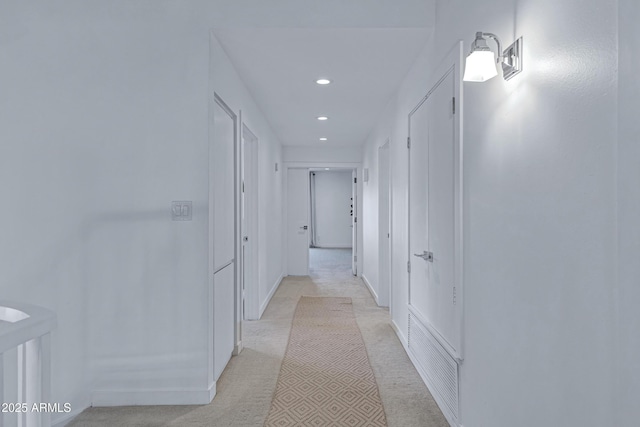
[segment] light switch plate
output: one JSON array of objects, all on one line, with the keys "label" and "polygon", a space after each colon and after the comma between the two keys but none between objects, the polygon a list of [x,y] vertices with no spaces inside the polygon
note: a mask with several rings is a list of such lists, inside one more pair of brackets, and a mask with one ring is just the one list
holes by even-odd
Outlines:
[{"label": "light switch plate", "polygon": [[192,221],[192,201],[172,201],[171,208],[172,221]]}]

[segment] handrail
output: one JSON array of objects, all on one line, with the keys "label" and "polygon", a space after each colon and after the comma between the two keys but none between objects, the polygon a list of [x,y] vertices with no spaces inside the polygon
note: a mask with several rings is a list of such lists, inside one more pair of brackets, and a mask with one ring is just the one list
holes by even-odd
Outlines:
[{"label": "handrail", "polygon": [[[0,301],[0,402],[4,401],[5,382],[4,367],[6,353],[17,348],[18,383],[16,388],[18,396],[15,403],[26,404],[47,403],[51,396],[51,331],[58,325],[55,313],[45,308],[29,304],[5,301]],[[18,426],[29,427],[49,427],[51,423],[51,413],[33,411],[17,411],[13,413],[0,413],[0,427],[4,426],[5,416],[17,417]]]},{"label": "handrail", "polygon": [[33,339],[40,337],[52,331],[57,326],[57,321],[55,313],[45,308],[34,305],[0,300],[0,321],[8,322],[0,325],[0,353],[3,353]]}]

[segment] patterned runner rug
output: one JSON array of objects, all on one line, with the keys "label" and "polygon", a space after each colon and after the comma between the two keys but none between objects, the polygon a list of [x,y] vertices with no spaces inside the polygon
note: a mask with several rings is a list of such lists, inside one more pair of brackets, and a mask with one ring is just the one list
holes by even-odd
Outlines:
[{"label": "patterned runner rug", "polygon": [[281,368],[270,410],[264,425],[268,427],[303,426],[341,427],[350,426],[387,426],[386,419],[375,378],[369,362],[364,343],[354,315],[351,299],[339,297],[301,297],[295,312],[288,344]]}]

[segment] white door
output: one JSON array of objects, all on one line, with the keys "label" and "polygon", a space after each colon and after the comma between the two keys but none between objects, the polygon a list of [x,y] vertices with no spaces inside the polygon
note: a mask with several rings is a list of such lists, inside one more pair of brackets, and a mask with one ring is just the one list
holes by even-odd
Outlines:
[{"label": "white door", "polygon": [[241,248],[242,264],[242,286],[244,319],[251,320],[257,320],[259,316],[259,291],[257,270],[258,266],[258,258],[257,247],[258,243],[257,222],[257,149],[258,139],[243,123],[242,129],[241,198],[241,228],[242,244]]},{"label": "white door", "polygon": [[389,161],[389,142],[387,141],[378,151],[378,168],[379,178],[378,182],[379,202],[379,285],[378,305],[382,306],[390,306],[390,286],[391,282],[390,271],[391,260],[390,237],[390,184]]},{"label": "white door", "polygon": [[352,173],[352,196],[351,200],[352,232],[352,272],[355,277],[357,274],[357,237],[358,221],[357,198],[357,169],[354,169]]},{"label": "white door", "polygon": [[429,93],[428,97],[409,115],[410,147],[409,151],[410,177],[409,186],[410,204],[409,215],[410,283],[409,296],[411,309],[418,313],[452,349],[459,352],[460,340],[460,312],[458,307],[455,262],[456,183],[456,160],[457,147],[455,127],[455,73],[450,69]]},{"label": "white door", "polygon": [[288,275],[299,276],[305,276],[309,274],[309,210],[310,206],[309,185],[309,169],[297,169],[289,168],[287,175],[287,240],[288,244],[287,271]]},{"label": "white door", "polygon": [[214,368],[215,380],[219,377],[232,355],[234,347],[235,332],[236,301],[235,297],[236,285],[235,260],[236,243],[235,236],[235,221],[236,217],[235,200],[235,182],[236,165],[235,161],[236,133],[236,122],[237,116],[216,95],[214,106],[214,124],[213,147],[215,155],[212,175],[214,192],[213,201],[214,207],[213,211],[214,217],[213,267],[214,275],[213,281],[214,327]]}]

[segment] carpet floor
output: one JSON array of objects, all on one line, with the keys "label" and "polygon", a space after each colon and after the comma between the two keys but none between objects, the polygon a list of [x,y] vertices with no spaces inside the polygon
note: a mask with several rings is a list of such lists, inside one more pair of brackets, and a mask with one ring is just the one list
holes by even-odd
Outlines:
[{"label": "carpet floor", "polygon": [[447,422],[414,368],[391,327],[388,310],[378,307],[361,280],[351,274],[351,250],[312,249],[311,254],[311,277],[288,277],[284,279],[260,321],[243,322],[243,350],[240,355],[233,357],[217,383],[217,395],[210,404],[199,406],[148,406],[87,409],[68,425],[72,427],[162,427],[169,426],[194,427],[207,426],[262,427],[269,411],[288,340],[296,304],[302,295],[351,298],[354,311],[377,383],[389,427],[449,427]]},{"label": "carpet floor", "polygon": [[313,426],[328,427],[355,426],[387,427],[386,420],[375,377],[368,360],[366,349],[353,312],[351,299],[342,297],[311,297],[303,296],[298,303],[294,316],[289,341],[279,375],[274,396],[264,427],[298,426]]}]

